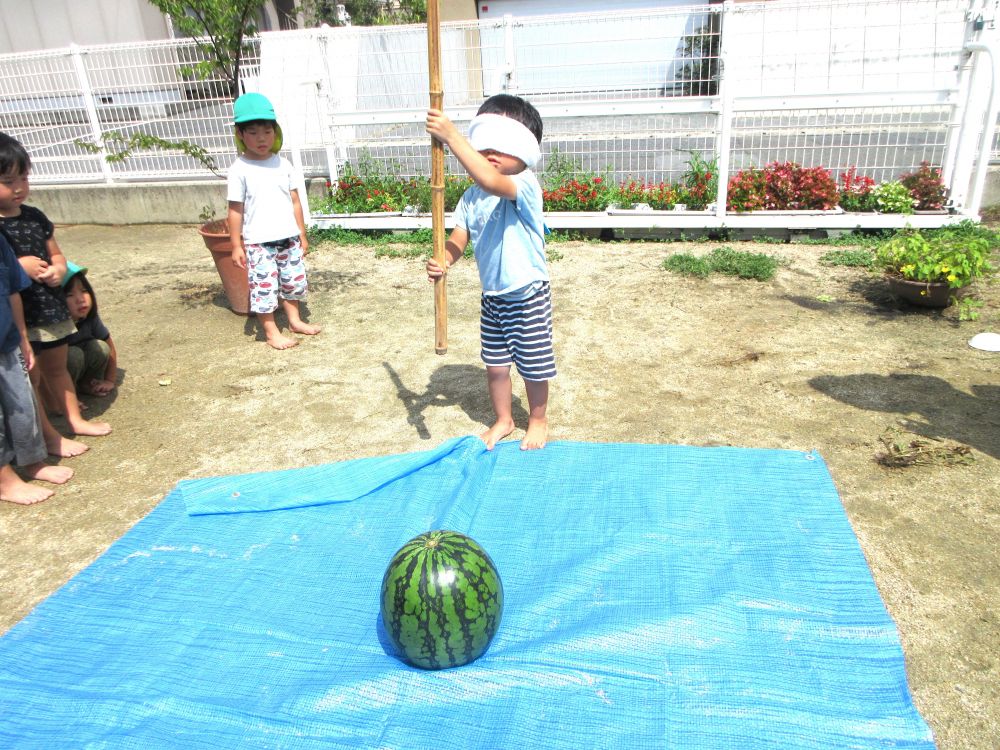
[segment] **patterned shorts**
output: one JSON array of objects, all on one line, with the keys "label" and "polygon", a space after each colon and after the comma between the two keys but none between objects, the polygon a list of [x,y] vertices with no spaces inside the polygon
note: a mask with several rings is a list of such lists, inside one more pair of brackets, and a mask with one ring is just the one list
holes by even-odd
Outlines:
[{"label": "patterned shorts", "polygon": [[300,240],[297,236],[275,241],[258,244],[246,243],[247,267],[250,298],[250,310],[254,313],[273,313],[278,307],[280,299],[299,301],[305,298],[308,290],[306,272]]},{"label": "patterned shorts", "polygon": [[513,362],[524,381],[543,381],[553,379],[556,375],[556,371],[552,339],[552,310],[550,285],[547,281],[536,294],[524,300],[509,301],[492,296],[483,295],[481,301],[481,357],[486,366],[508,366]]}]

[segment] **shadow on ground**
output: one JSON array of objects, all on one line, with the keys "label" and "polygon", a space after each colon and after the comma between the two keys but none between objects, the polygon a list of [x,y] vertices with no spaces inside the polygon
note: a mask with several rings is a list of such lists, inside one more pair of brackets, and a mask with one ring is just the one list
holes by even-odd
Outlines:
[{"label": "shadow on ground", "polygon": [[[426,423],[425,412],[428,407],[444,407],[457,405],[473,420],[488,425],[493,423],[492,407],[482,395],[485,391],[485,373],[482,368],[471,365],[445,365],[434,370],[424,391],[416,392],[407,387],[398,373],[388,362],[382,362],[383,366],[388,373],[407,412],[407,422],[416,428],[420,439],[431,439],[431,433]],[[527,425],[528,414],[515,395],[513,405],[513,415],[516,425]]]},{"label": "shadow on ground", "polygon": [[809,380],[810,385],[817,390],[837,400],[857,408],[906,415],[918,414],[924,421],[907,419],[900,422],[908,431],[930,438],[945,438],[954,440],[994,457],[1000,457],[1000,385],[973,385],[971,394],[958,390],[945,380],[936,376],[896,373],[886,376],[866,373],[840,376],[821,376]]}]

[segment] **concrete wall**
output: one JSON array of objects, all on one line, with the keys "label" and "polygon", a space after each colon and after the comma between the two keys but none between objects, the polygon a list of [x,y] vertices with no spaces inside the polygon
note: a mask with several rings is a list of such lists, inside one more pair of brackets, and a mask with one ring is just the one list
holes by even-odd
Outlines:
[{"label": "concrete wall", "polygon": [[[32,186],[28,202],[44,211],[52,221],[58,224],[88,224],[111,225],[138,224],[201,224],[201,213],[214,210],[216,218],[224,218],[227,209],[225,180],[164,183],[105,185]],[[307,192],[311,195],[322,196],[325,190],[325,180],[307,180]]]},{"label": "concrete wall", "polygon": [[24,0],[0,0],[0,53],[22,52],[65,47],[73,43],[80,45],[133,42],[170,38],[169,30],[164,16],[146,0],[47,0],[43,2]]}]

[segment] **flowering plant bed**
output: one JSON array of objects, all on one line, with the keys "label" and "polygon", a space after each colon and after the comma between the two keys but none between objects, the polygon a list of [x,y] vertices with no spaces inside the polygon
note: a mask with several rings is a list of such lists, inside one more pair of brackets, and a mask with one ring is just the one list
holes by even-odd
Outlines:
[{"label": "flowering plant bed", "polygon": [[[914,172],[904,174],[898,179],[878,184],[852,166],[841,172],[837,180],[826,167],[806,167],[788,161],[740,170],[727,183],[727,214],[767,213],[774,215],[832,215],[846,212],[891,214],[946,213],[944,188],[939,169],[925,162]],[[608,175],[585,171],[572,159],[554,151],[547,156],[545,168],[539,175],[543,190],[543,205],[546,213],[584,213],[605,212],[610,215],[716,214],[714,203],[718,188],[717,161],[704,159],[696,152],[692,153],[688,167],[677,182],[650,182],[632,178],[615,183]],[[386,167],[363,155],[356,169],[347,164],[336,181],[327,181],[327,196],[309,201],[312,214],[327,217],[420,216],[431,211],[431,190],[428,177],[400,177],[398,165]],[[445,176],[445,211],[453,211],[471,181],[465,174]]]}]

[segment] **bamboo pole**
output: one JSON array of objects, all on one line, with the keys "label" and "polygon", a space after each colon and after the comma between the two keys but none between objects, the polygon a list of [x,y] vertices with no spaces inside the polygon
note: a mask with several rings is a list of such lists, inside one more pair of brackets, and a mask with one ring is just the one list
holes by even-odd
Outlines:
[{"label": "bamboo pole", "polygon": [[[444,213],[444,144],[431,137],[431,198],[433,257],[441,268],[446,268]],[[430,107],[443,111],[443,87],[441,82],[439,0],[429,0],[427,7],[428,56]],[[434,281],[435,337],[435,352],[440,355],[447,353],[447,273]]]}]

